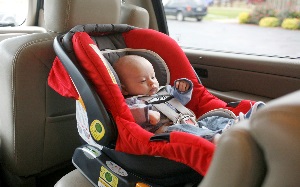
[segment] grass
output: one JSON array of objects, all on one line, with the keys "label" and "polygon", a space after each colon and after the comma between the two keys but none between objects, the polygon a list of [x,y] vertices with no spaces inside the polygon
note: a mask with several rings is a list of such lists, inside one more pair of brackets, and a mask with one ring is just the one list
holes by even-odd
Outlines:
[{"label": "grass", "polygon": [[208,7],[208,13],[204,18],[204,20],[213,20],[230,19],[237,19],[240,13],[243,12],[250,12],[251,10],[251,8],[243,7],[224,7],[210,6],[212,7]]}]

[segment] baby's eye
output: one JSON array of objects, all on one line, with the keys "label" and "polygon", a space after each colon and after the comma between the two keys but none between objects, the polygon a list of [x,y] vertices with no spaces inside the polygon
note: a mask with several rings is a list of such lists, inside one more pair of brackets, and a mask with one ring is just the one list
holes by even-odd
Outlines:
[{"label": "baby's eye", "polygon": [[144,83],[146,82],[146,80],[142,80],[139,82]]},{"label": "baby's eye", "polygon": [[156,77],[154,76],[152,77],[150,78],[152,79],[156,79]]}]

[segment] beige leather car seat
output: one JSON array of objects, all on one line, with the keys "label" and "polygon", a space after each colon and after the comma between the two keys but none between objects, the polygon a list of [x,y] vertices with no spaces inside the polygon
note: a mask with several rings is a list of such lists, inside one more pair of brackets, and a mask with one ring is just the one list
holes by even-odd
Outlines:
[{"label": "beige leather car seat", "polygon": [[295,92],[274,100],[267,103],[267,106],[261,109],[256,113],[250,121],[244,121],[228,131],[221,137],[218,147],[213,159],[212,164],[206,176],[199,187],[233,187],[235,186],[250,187],[262,186],[267,187],[280,187],[287,186],[292,187],[300,186],[300,96],[300,91]]},{"label": "beige leather car seat", "polygon": [[266,176],[263,182],[263,186],[268,187],[298,186],[300,186],[300,90],[269,104],[269,107],[259,113],[251,120],[250,127],[250,132],[256,141],[261,150],[263,150],[264,158],[266,162],[267,170]]},{"label": "beige leather car seat", "polygon": [[[263,186],[265,187],[300,186],[300,95],[300,91],[293,93],[269,102],[266,106],[256,113],[250,121],[243,121],[224,133],[217,144],[217,148],[208,172],[198,187],[258,187]],[[87,187],[92,187],[91,183],[76,169],[66,175],[57,182],[55,187],[65,187],[70,185],[74,187],[84,186]]]},{"label": "beige leather car seat", "polygon": [[[11,38],[4,41],[0,42],[0,129],[1,148],[0,152],[1,156],[1,175],[10,186],[34,186],[38,177],[71,164],[71,158],[75,148],[81,144],[79,138],[76,126],[75,113],[75,100],[67,99],[59,95],[48,86],[47,79],[53,61],[56,56],[53,49],[53,41],[56,35],[63,33],[80,24],[97,23],[101,24],[108,23],[123,23],[127,21],[136,26],[143,27],[148,27],[149,21],[149,17],[147,11],[138,7],[122,5],[120,0],[44,0],[44,21],[43,25],[47,31],[46,33],[40,33]],[[130,9],[134,11],[134,15],[130,13]]]},{"label": "beige leather car seat", "polygon": [[260,186],[262,182],[265,175],[265,165],[262,151],[261,151],[256,142],[253,138],[249,132],[249,125],[248,121],[243,121],[236,126],[232,128],[222,135],[218,143],[217,148],[207,175],[204,178],[199,186],[200,187],[214,187],[218,186],[227,187],[251,187]]}]

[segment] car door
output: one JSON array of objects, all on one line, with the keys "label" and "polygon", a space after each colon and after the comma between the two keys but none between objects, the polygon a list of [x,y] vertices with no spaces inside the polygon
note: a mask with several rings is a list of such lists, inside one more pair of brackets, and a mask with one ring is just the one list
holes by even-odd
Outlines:
[{"label": "car door", "polygon": [[238,100],[246,99],[268,101],[299,89],[300,87],[300,70],[299,63],[295,60],[284,59],[273,57],[252,56],[240,54],[232,54],[216,52],[211,52],[195,50],[185,50],[186,53],[202,82],[210,91],[212,93],[218,97],[228,102]]},{"label": "car door", "polygon": [[[297,42],[300,42],[300,30],[291,31],[278,27],[267,27],[263,28],[258,25],[253,25],[242,24],[238,22],[238,17],[234,18],[217,19],[212,21],[209,19],[199,23],[192,20],[188,22],[179,22],[175,20],[167,19],[167,22],[169,35],[177,41],[184,51],[201,80],[202,84],[206,86],[212,94],[228,102],[245,99],[268,101],[294,91],[300,89],[300,49]],[[242,5],[234,4],[235,7],[230,8],[226,7],[220,7],[222,11],[225,10],[230,11],[241,6],[246,9],[247,5]],[[214,9],[219,7],[208,7]]]}]

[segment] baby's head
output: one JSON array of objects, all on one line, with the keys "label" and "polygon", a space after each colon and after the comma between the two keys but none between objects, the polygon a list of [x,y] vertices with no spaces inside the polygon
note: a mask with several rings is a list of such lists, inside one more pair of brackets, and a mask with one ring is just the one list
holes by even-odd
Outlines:
[{"label": "baby's head", "polygon": [[155,76],[154,68],[153,67],[151,63],[146,59],[140,56],[134,55],[125,55],[117,60],[113,66],[121,82],[122,94],[126,96],[145,95],[152,95],[158,92],[159,84]]}]

